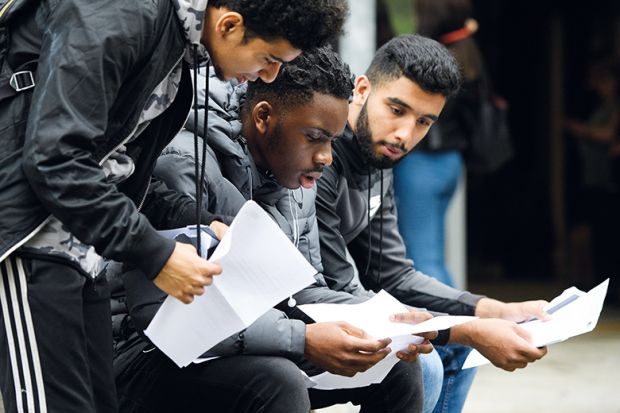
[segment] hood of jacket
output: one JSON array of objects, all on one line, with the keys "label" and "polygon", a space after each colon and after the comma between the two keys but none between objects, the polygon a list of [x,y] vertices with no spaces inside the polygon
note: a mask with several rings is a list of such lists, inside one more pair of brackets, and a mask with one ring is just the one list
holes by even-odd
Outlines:
[{"label": "hood of jacket", "polygon": [[[202,137],[207,135],[206,178],[201,184],[207,196],[203,201],[203,207],[224,218],[232,218],[246,200],[253,199],[269,213],[288,237],[298,245],[299,249],[316,268],[320,266],[318,243],[312,239],[316,234],[314,201],[316,196],[316,188],[290,190],[282,186],[271,176],[258,169],[242,134],[242,127],[240,113],[245,97],[246,85],[222,81],[217,79],[212,71],[209,84],[210,88],[208,103],[208,129],[205,135],[205,93],[206,75],[199,75],[197,81],[199,91],[198,98],[199,111],[197,118],[192,113],[186,125],[187,130],[178,135],[164,151],[157,164],[156,175],[165,182],[168,187],[193,195],[195,193],[194,132],[198,134],[202,147]],[[191,177],[182,182],[182,176]]]},{"label": "hood of jacket", "polygon": [[[283,187],[272,177],[260,171],[257,167],[250,153],[242,133],[242,125],[240,114],[245,98],[247,87],[246,83],[241,84],[218,80],[213,69],[210,72],[208,107],[207,145],[213,150],[223,174],[228,179],[240,190],[246,199],[256,199],[265,204],[273,205],[286,194],[287,189]],[[196,119],[194,113],[190,114],[186,127],[189,132],[197,132],[200,138],[204,140],[205,132],[205,88],[207,80],[205,74],[199,74],[197,82],[199,91],[198,96],[198,119]]]},{"label": "hood of jacket", "polygon": [[183,28],[184,33],[189,45],[195,47],[189,47],[186,56],[186,60],[191,63],[194,64],[193,50],[196,49],[196,56],[199,62],[204,62],[208,60],[209,56],[205,46],[201,42],[202,33],[208,0],[171,0]]}]

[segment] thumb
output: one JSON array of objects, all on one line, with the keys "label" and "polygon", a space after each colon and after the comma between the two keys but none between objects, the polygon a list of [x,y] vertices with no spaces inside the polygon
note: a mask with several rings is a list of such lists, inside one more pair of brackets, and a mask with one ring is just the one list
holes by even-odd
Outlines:
[{"label": "thumb", "polygon": [[198,270],[201,275],[210,276],[217,275],[221,273],[222,272],[222,268],[220,264],[215,263],[206,261],[202,258],[200,258],[200,265],[198,269]]},{"label": "thumb", "polygon": [[343,331],[352,336],[360,338],[366,338],[368,337],[365,331],[350,324],[346,322],[340,322],[339,325]]},{"label": "thumb", "polygon": [[548,302],[543,300],[539,300],[534,302],[534,306],[532,312],[535,317],[542,321],[548,321],[552,318],[550,314],[545,311],[544,308],[548,303]]},{"label": "thumb", "polygon": [[515,331],[517,335],[526,341],[530,344],[532,344],[532,337],[530,333],[526,330],[525,329],[518,326],[516,326]]}]

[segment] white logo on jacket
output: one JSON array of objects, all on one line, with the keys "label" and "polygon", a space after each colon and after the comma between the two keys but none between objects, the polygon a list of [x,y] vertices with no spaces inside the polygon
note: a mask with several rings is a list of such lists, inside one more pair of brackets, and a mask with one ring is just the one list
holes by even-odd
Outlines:
[{"label": "white logo on jacket", "polygon": [[381,206],[381,204],[382,198],[380,194],[370,198],[370,210],[369,212],[371,220],[377,212]]}]

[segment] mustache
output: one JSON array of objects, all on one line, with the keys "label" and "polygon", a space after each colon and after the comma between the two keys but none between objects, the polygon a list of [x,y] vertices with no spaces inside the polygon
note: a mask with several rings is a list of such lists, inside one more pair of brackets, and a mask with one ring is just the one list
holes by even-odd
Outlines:
[{"label": "mustache", "polygon": [[388,147],[402,151],[403,153],[407,153],[409,152],[405,145],[402,143],[392,143],[385,141],[381,141],[380,140],[379,145],[384,145]]},{"label": "mustache", "polygon": [[306,169],[302,171],[305,174],[313,173],[315,172],[319,173],[323,173],[324,167],[322,166],[317,166],[317,167]]}]

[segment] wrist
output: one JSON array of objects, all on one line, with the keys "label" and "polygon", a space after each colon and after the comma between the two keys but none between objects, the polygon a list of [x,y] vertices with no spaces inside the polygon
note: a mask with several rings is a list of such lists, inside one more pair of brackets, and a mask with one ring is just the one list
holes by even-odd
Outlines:
[{"label": "wrist", "polygon": [[474,315],[481,318],[502,318],[502,309],[505,303],[491,298],[484,297],[477,303]]},{"label": "wrist", "polygon": [[475,333],[475,321],[470,321],[470,322],[452,327],[448,343],[453,344],[459,344],[467,346],[472,347],[472,343],[474,342],[473,337]]},{"label": "wrist", "polygon": [[304,344],[303,349],[304,347],[304,354],[306,357],[310,354],[312,353],[312,346],[313,346],[312,342],[313,336],[315,329],[315,324],[305,324]]}]

